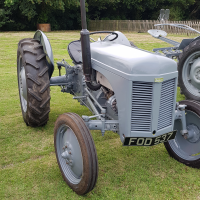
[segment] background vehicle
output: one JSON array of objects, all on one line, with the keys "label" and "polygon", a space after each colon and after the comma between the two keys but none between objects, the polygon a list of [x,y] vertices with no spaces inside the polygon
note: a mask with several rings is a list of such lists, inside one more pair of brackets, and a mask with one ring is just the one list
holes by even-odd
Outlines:
[{"label": "background vehicle", "polygon": [[175,59],[178,61],[178,84],[180,87],[180,92],[185,95],[187,99],[190,99],[200,101],[200,45],[200,36],[197,37],[192,39],[183,39],[181,43],[166,38],[167,34],[165,31],[161,30],[165,26],[172,26],[174,27],[196,32],[200,35],[200,32],[188,26],[183,24],[177,24],[169,23],[165,22],[168,21],[169,17],[169,11],[167,8],[166,10],[162,9],[160,13],[159,19],[161,23],[160,24],[156,24],[155,26],[160,28],[159,30],[153,29],[148,31],[152,36],[156,38],[166,42],[173,46],[174,47],[158,48],[153,49],[154,52],[160,54],[165,55],[165,56],[170,58]]}]

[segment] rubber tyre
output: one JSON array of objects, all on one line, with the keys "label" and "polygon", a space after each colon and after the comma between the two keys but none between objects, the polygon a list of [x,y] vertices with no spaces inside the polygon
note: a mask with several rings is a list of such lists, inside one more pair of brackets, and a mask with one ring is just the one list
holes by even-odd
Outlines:
[{"label": "rubber tyre", "polygon": [[[170,142],[169,141],[164,143],[166,149],[171,157],[184,164],[190,167],[196,168],[200,168],[200,158],[195,160],[187,160],[182,158],[175,152],[174,151],[170,144]],[[196,101],[190,100],[182,100],[184,101],[180,101],[179,104],[182,105],[182,104],[187,105],[186,110],[186,114],[188,109],[189,112],[190,111],[194,112],[197,116],[199,116],[200,119],[200,103]],[[180,134],[178,131],[177,134]],[[200,120],[199,123],[200,125]]]},{"label": "rubber tyre", "polygon": [[[18,85],[21,107],[23,118],[26,124],[33,127],[42,126],[47,123],[49,119],[50,105],[50,83],[49,79],[47,63],[46,59],[46,55],[43,50],[43,46],[36,40],[29,38],[21,40],[18,44],[17,57],[17,65]],[[20,78],[20,74],[22,67],[24,71],[24,82],[26,82],[26,87],[27,99],[25,99],[22,94],[23,93],[20,89],[23,85]],[[27,103],[24,107],[24,98]]]},{"label": "rubber tyre", "polygon": [[[76,114],[72,113],[66,113],[61,115],[60,115],[56,121],[54,129],[54,144],[56,155],[57,161],[62,175],[64,180],[72,190],[76,192],[79,195],[83,195],[91,191],[95,186],[97,181],[98,173],[98,163],[96,149],[91,135],[89,130],[85,124],[81,117]],[[77,183],[73,183],[73,176],[71,179],[71,173],[70,176],[68,172],[70,168],[69,166],[61,156],[60,156],[62,152],[63,149],[61,144],[60,146],[60,142],[66,133],[60,128],[64,126],[67,126],[73,133],[76,137],[78,144],[76,147],[79,146],[81,150],[82,159],[83,165],[83,169],[81,177],[79,178]],[[72,145],[72,154],[75,158],[76,156],[73,152],[74,147]],[[68,146],[70,145],[69,143]]]},{"label": "rubber tyre", "polygon": [[200,101],[200,95],[197,96],[191,93],[191,92],[186,86],[183,80],[183,75],[184,77],[183,71],[183,67],[185,62],[189,56],[198,51],[200,51],[200,40],[195,40],[183,49],[183,52],[179,55],[178,60],[178,85],[180,88],[180,93],[185,95],[186,99],[197,100],[195,101]]}]

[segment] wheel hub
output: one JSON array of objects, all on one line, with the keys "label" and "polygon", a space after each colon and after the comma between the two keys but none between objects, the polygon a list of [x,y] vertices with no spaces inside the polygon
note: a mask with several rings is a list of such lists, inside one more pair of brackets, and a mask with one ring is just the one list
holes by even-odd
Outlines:
[{"label": "wheel hub", "polygon": [[190,77],[192,85],[199,89],[200,89],[200,59],[196,59],[192,65],[191,64]]},{"label": "wheel hub", "polygon": [[194,143],[198,141],[200,137],[200,133],[199,129],[196,125],[192,124],[191,124],[187,126],[188,133],[187,136],[187,140],[192,143]]},{"label": "wheel hub", "polygon": [[61,155],[62,158],[66,160],[66,164],[70,165],[72,167],[74,163],[73,160],[72,152],[71,145],[68,141],[63,148],[64,151]]},{"label": "wheel hub", "polygon": [[200,80],[200,68],[198,68],[195,73],[195,75],[196,79]]}]

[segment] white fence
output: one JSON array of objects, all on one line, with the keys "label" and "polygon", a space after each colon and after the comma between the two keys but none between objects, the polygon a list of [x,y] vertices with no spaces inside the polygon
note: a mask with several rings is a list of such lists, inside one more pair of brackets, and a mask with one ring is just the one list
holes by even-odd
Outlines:
[{"label": "white fence", "polygon": [[[90,20],[89,23],[89,28],[87,28],[91,31],[100,31],[104,30],[113,31],[118,31],[139,32],[146,32],[150,29],[156,29],[155,24],[160,24],[160,21],[152,20]],[[164,26],[164,30],[168,33],[174,34],[178,34],[197,35],[198,33],[191,31],[170,26]],[[184,24],[189,26],[199,31],[200,31],[200,21],[168,21],[165,23],[171,23]]]}]

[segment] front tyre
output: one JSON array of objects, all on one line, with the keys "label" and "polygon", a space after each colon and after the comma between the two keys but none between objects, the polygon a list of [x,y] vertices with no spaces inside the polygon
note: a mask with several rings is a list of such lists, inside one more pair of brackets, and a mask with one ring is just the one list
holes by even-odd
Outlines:
[{"label": "front tyre", "polygon": [[69,186],[73,190],[79,195],[83,195],[91,191],[94,187],[96,183],[98,175],[98,164],[96,151],[95,147],[94,142],[91,135],[89,130],[82,119],[77,114],[71,113],[66,113],[59,116],[55,123],[54,134],[54,146],[58,164],[63,177],[65,181]]},{"label": "front tyre", "polygon": [[17,55],[17,65],[18,85],[21,107],[23,118],[26,124],[34,127],[39,126],[46,124],[49,118],[50,106],[50,84],[48,72],[48,68],[46,62],[46,55],[43,50],[43,46],[37,40],[31,39],[24,39],[19,42],[18,46]]},{"label": "front tyre", "polygon": [[185,112],[186,114],[186,124],[189,135],[189,136],[186,140],[179,131],[182,130],[181,120],[176,120],[174,126],[174,130],[178,130],[176,136],[174,140],[168,140],[170,141],[164,143],[165,146],[170,156],[177,160],[178,161],[188,166],[196,168],[200,168],[200,105],[198,102],[189,100],[179,101],[180,106],[182,104],[187,105]]}]

